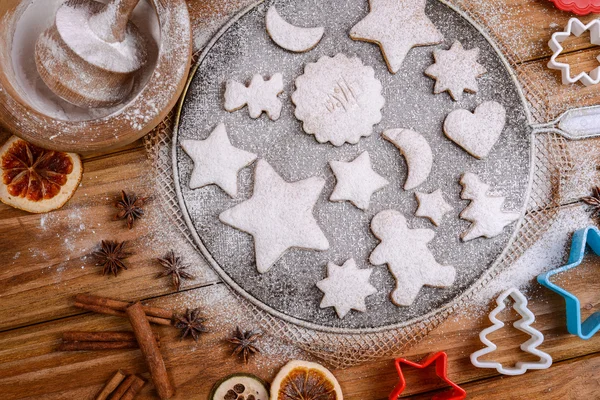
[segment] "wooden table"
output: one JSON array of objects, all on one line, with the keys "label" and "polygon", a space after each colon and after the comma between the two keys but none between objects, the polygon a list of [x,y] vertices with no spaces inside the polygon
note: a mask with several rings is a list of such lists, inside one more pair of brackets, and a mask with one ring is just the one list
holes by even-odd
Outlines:
[{"label": "wooden table", "polygon": [[[87,399],[92,397],[119,367],[149,378],[141,353],[137,351],[62,353],[55,351],[62,332],[69,330],[92,330],[128,329],[128,323],[122,319],[85,313],[73,307],[71,297],[77,292],[88,292],[126,300],[147,299],[151,303],[180,310],[224,287],[200,260],[194,260],[197,279],[176,294],[167,280],[154,278],[159,270],[154,258],[165,253],[176,239],[161,234],[166,229],[156,222],[157,206],[151,202],[147,208],[149,215],[130,231],[111,219],[115,211],[112,205],[121,189],[151,195],[153,188],[143,142],[139,141],[125,148],[105,154],[92,154],[85,157],[85,172],[81,187],[65,208],[47,215],[31,215],[0,204],[0,399]],[[482,346],[476,335],[490,323],[482,314],[466,312],[451,317],[421,342],[401,355],[416,360],[433,351],[448,351],[451,378],[462,385],[473,399],[593,399],[599,397],[600,335],[585,341],[566,333],[563,299],[532,284],[530,307],[537,317],[534,326],[545,334],[546,340],[540,348],[554,357],[554,364],[549,370],[529,372],[520,377],[502,377],[493,370],[473,368],[468,355]],[[531,84],[528,96],[540,119],[551,119],[567,108],[600,103],[600,93],[597,87],[561,86],[557,72],[544,68],[551,53],[546,44],[551,34],[565,25],[570,15],[557,11],[545,0],[460,0],[460,5],[466,7],[496,35],[504,38],[520,79]],[[270,380],[285,360],[269,360],[259,355],[248,367],[229,357],[230,348],[222,342],[231,332],[233,326],[213,330],[197,343],[177,340],[178,331],[167,327],[160,330],[166,363],[178,389],[177,399],[204,399],[214,382],[224,375],[238,371],[248,371]],[[560,255],[550,267],[560,265],[568,250],[570,233],[588,222],[586,208],[577,200],[599,182],[598,163],[600,139],[568,143],[576,166],[571,190],[563,197],[558,226],[542,239],[548,242],[540,244]],[[384,399],[398,380],[391,360],[383,360],[335,372],[347,399]],[[229,15],[247,4],[250,0],[189,0],[198,48]],[[102,239],[129,240],[136,252],[128,261],[133,267],[116,278],[102,277],[90,256]],[[600,274],[594,273],[599,261],[592,255],[578,273],[570,274],[564,283],[582,299],[585,317],[597,307]],[[585,36],[565,43],[570,52],[565,57],[577,71],[595,69],[598,49],[589,46],[589,38]],[[407,370],[407,394],[414,398],[430,398],[441,382],[429,371],[422,375]],[[500,347],[499,360],[509,361],[522,356],[515,347],[529,337],[513,329],[493,338]],[[138,398],[155,398],[154,387],[149,383]]]}]

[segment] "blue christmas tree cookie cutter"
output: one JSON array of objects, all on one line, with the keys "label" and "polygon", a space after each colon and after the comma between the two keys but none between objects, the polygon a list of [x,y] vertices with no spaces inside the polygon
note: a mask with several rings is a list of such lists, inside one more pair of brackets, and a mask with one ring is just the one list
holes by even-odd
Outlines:
[{"label": "blue christmas tree cookie cutter", "polygon": [[565,300],[566,308],[567,329],[569,333],[576,335],[585,340],[591,338],[594,334],[600,330],[600,312],[595,312],[584,321],[582,321],[580,300],[573,294],[553,283],[549,280],[555,275],[567,271],[580,265],[585,255],[586,245],[597,255],[600,255],[600,231],[596,226],[592,226],[576,231],[573,236],[570,254],[568,264],[540,275],[536,278],[540,284],[562,296]]}]

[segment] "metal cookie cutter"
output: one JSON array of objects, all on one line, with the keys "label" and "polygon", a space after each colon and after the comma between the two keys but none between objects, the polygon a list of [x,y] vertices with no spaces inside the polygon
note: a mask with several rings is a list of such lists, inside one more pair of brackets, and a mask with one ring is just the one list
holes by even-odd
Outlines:
[{"label": "metal cookie cutter", "polygon": [[576,335],[585,340],[591,338],[594,334],[600,330],[600,312],[595,312],[582,323],[581,308],[579,299],[571,293],[551,282],[550,278],[560,273],[567,271],[580,265],[584,257],[587,244],[595,254],[600,255],[600,231],[597,227],[591,226],[586,228],[576,231],[573,236],[570,254],[568,264],[557,269],[552,270],[538,276],[537,279],[540,284],[562,296],[565,300],[566,308],[567,329],[569,333]]},{"label": "metal cookie cutter", "polygon": [[[546,369],[550,367],[552,363],[551,356],[536,348],[543,342],[544,338],[542,333],[530,326],[535,320],[535,316],[527,307],[527,300],[523,294],[516,288],[512,288],[502,293],[497,299],[496,302],[498,306],[489,314],[489,320],[494,324],[479,333],[480,341],[485,344],[486,348],[477,351],[471,354],[471,361],[473,365],[479,368],[495,368],[500,374],[509,375],[519,375],[523,374],[530,369]],[[520,349],[541,358],[536,362],[517,362],[514,367],[504,367],[501,363],[493,361],[479,361],[479,357],[497,350],[497,346],[488,339],[487,335],[503,327],[504,323],[497,319],[497,315],[506,308],[505,300],[510,296],[514,301],[514,309],[523,317],[514,323],[513,326],[523,332],[531,335],[532,338],[520,345]]]},{"label": "metal cookie cutter", "polygon": [[[551,39],[548,44],[551,49],[554,53],[551,58],[548,64],[548,68],[562,71],[562,84],[571,84],[580,81],[586,86],[590,86],[600,83],[600,66],[589,73],[583,72],[574,77],[571,77],[570,69],[570,65],[566,63],[558,62],[557,57],[563,52],[562,42],[572,35],[579,36],[589,29],[591,44],[600,45],[600,20],[596,19],[585,25],[578,18],[571,18],[563,32],[557,32],[553,34]],[[598,58],[600,62],[600,55]]]},{"label": "metal cookie cutter", "polygon": [[450,386],[450,390],[437,394],[431,399],[436,400],[461,400],[466,398],[466,391],[448,378],[447,373],[447,354],[444,352],[438,352],[430,355],[424,359],[419,363],[416,363],[403,358],[398,358],[394,361],[399,378],[399,382],[390,394],[389,396],[389,400],[397,400],[406,387],[406,382],[401,368],[401,364],[405,364],[418,369],[424,369],[434,363],[435,363],[435,367],[436,375],[440,377],[446,384]]}]

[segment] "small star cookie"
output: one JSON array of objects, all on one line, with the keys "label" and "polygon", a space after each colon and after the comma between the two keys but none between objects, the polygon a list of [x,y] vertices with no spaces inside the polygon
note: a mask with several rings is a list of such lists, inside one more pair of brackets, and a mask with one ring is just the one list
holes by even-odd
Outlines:
[{"label": "small star cookie", "polygon": [[375,192],[390,184],[387,180],[375,172],[372,168],[369,153],[365,151],[357,157],[354,161],[350,162],[330,161],[330,165],[337,179],[337,183],[333,193],[330,197],[330,201],[349,201],[358,208],[364,210],[368,210],[371,197]]},{"label": "small star cookie", "polygon": [[341,267],[331,262],[327,264],[328,277],[320,281],[315,285],[325,294],[320,305],[321,308],[334,307],[339,317],[343,319],[351,309],[362,312],[366,312],[365,298],[377,292],[377,289],[370,284],[369,281],[372,271],[371,269],[359,269],[354,259],[349,259]]},{"label": "small star cookie", "polygon": [[280,117],[283,105],[281,101],[278,97],[284,90],[283,79],[282,74],[278,73],[269,78],[266,82],[260,74],[254,75],[248,87],[233,80],[227,80],[225,96],[225,106],[226,111],[233,112],[241,109],[247,105],[251,119],[258,119],[264,111],[271,120],[276,120]]},{"label": "small star cookie", "polygon": [[444,198],[443,192],[439,189],[430,194],[418,192],[415,193],[419,206],[414,216],[427,218],[436,226],[440,226],[444,215],[453,210],[453,207],[448,204]]},{"label": "small star cookie", "polygon": [[238,192],[237,181],[238,172],[252,163],[257,157],[256,155],[239,149],[233,146],[228,137],[225,125],[221,123],[217,127],[206,140],[183,140],[181,146],[194,162],[194,166],[189,184],[191,189],[195,189],[214,184],[218,186],[226,192],[230,197],[236,197]]},{"label": "small star cookie", "polygon": [[266,273],[289,248],[311,249],[323,251],[329,249],[329,243],[313,216],[313,209],[325,184],[323,179],[315,177],[292,183],[285,182],[265,160],[259,160],[256,167],[254,189],[254,193],[250,199],[220,214],[219,219],[224,223],[254,236],[257,269],[259,273]]},{"label": "small star cookie", "polygon": [[367,16],[351,29],[350,37],[354,40],[376,43],[380,46],[390,72],[394,73],[398,72],[406,56],[412,47],[433,45],[441,43],[444,38],[425,13],[426,0],[370,0],[370,12]]},{"label": "small star cookie", "polygon": [[476,93],[478,89],[477,79],[486,73],[487,71],[477,60],[480,50],[476,48],[465,50],[459,41],[455,41],[449,50],[435,49],[433,53],[435,63],[426,69],[425,74],[436,81],[434,93],[437,94],[448,91],[453,100],[457,101],[461,99],[464,91],[471,93]]}]

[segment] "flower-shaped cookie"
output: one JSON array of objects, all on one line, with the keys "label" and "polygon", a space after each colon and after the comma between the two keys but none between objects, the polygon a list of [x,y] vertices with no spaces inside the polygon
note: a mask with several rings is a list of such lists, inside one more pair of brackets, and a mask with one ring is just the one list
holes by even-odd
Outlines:
[{"label": "flower-shaped cookie", "polygon": [[359,58],[349,58],[343,54],[338,54],[334,57],[323,56],[315,63],[310,63],[306,65],[304,73],[296,79],[296,90],[292,95],[292,100],[296,106],[295,116],[304,123],[303,128],[306,133],[315,135],[317,141],[321,143],[330,142],[337,147],[347,143],[356,144],[363,137],[370,136],[373,131],[373,126],[381,121],[382,117],[381,110],[385,104],[385,100],[381,93],[382,89],[381,83],[374,75],[374,70],[370,67],[364,65]]}]

